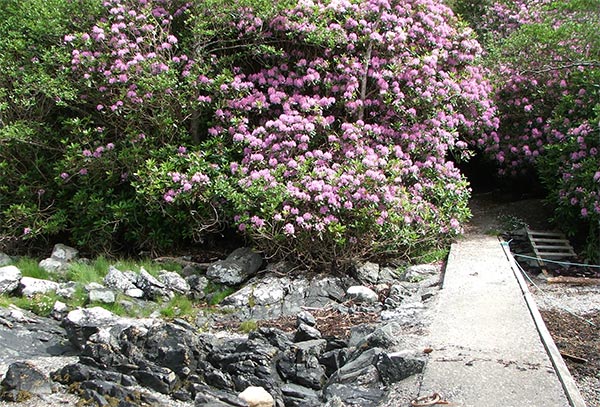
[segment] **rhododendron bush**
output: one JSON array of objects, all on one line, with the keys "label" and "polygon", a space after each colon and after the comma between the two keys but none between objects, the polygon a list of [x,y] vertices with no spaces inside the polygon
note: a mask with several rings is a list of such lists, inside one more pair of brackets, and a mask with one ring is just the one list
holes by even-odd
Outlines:
[{"label": "rhododendron bush", "polygon": [[[48,211],[59,221],[58,231],[71,234],[80,245],[114,242],[138,249],[157,249],[204,238],[216,230],[232,227],[272,257],[290,257],[311,264],[343,266],[353,259],[408,255],[445,243],[460,232],[467,216],[468,185],[452,161],[468,157],[467,142],[496,128],[495,111],[489,97],[490,87],[478,62],[481,51],[472,31],[456,19],[451,10],[440,2],[425,0],[398,1],[252,2],[229,3],[215,0],[190,3],[166,0],[106,0],[92,21],[63,33],[55,44],[64,59],[61,71],[77,95],[66,103],[58,125],[62,139],[53,173],[47,174],[58,199]],[[11,227],[27,231],[24,237],[48,235],[47,224],[30,216],[12,217]]]},{"label": "rhododendron bush", "polygon": [[450,10],[436,2],[419,0],[407,2],[368,1],[362,2],[302,2],[288,13],[272,20],[263,34],[282,51],[265,60],[261,69],[241,69],[231,82],[219,86],[224,98],[215,113],[216,121],[209,133],[229,137],[242,153],[241,160],[231,163],[231,174],[237,181],[231,194],[237,226],[264,249],[282,255],[293,255],[324,262],[378,255],[404,253],[446,241],[459,233],[468,215],[466,204],[468,193],[466,182],[448,158],[450,152],[460,156],[466,146],[462,137],[494,126],[493,110],[488,99],[488,86],[474,62],[480,50],[470,31],[459,28]]},{"label": "rhododendron bush", "polygon": [[600,109],[600,41],[597,33],[600,28],[600,2],[596,0],[559,1],[541,0],[533,2],[495,2],[491,4],[482,3],[478,15],[469,15],[468,3],[456,7],[473,20],[489,52],[487,58],[493,71],[500,125],[499,129],[484,136],[478,142],[498,164],[500,173],[509,177],[530,171],[536,171],[549,192],[548,202],[554,207],[557,226],[573,235],[581,230],[587,237],[587,258],[600,260],[600,154],[600,129],[597,122]]}]

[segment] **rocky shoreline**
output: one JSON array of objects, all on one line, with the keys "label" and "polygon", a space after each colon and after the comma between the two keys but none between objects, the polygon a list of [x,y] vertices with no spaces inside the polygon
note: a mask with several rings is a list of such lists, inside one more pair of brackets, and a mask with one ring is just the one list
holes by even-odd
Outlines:
[{"label": "rocky shoreline", "polygon": [[[15,308],[0,309],[0,337],[12,339],[16,347],[34,343],[28,354],[21,349],[11,352],[9,344],[0,354],[3,399],[16,406],[24,399],[47,404],[48,397],[76,397],[80,405],[103,406],[179,405],[184,406],[387,406],[401,391],[407,398],[418,393],[418,379],[426,364],[429,349],[420,341],[428,320],[428,306],[439,288],[441,265],[412,266],[402,271],[369,263],[358,265],[351,276],[339,277],[310,275],[291,271],[287,264],[264,265],[262,257],[247,249],[238,249],[224,260],[202,267],[188,263],[181,273],[161,272],[156,278],[141,270],[138,274],[110,267],[102,286],[87,287],[90,297],[111,299],[111,293],[133,294],[129,300],[138,304],[168,298],[176,293],[199,299],[204,295],[203,286],[215,282],[238,288],[216,307],[207,308],[193,321],[178,319],[120,317],[101,307],[54,310],[52,318],[42,318]],[[20,295],[31,292],[30,280],[23,276],[12,290]],[[0,267],[0,287],[9,287],[7,276],[16,274],[13,266]],[[77,257],[62,260],[60,246],[53,255],[56,272]],[[246,334],[228,328],[251,320],[257,325]],[[57,293],[69,287],[68,282],[53,286]],[[51,368],[47,362],[53,358],[60,362]],[[44,371],[37,363],[44,360]],[[345,329],[331,329],[346,324]]]}]

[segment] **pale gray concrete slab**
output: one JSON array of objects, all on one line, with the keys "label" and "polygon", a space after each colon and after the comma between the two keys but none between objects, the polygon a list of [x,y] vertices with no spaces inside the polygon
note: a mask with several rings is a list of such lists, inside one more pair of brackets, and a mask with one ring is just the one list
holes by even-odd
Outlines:
[{"label": "pale gray concrete slab", "polygon": [[466,239],[452,245],[442,289],[439,294],[431,327],[430,343],[433,350],[424,373],[420,396],[439,392],[453,407],[566,407],[570,405],[550,359],[542,342],[520,287],[505,253],[496,237],[472,234]]}]

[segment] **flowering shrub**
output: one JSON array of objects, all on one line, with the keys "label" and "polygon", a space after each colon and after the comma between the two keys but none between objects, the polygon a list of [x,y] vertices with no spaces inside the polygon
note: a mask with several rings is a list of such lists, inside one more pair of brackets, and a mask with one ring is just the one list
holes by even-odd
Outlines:
[{"label": "flowering shrub", "polygon": [[[62,138],[54,158],[53,174],[46,175],[57,203],[51,215],[60,222],[54,232],[68,232],[78,245],[101,251],[106,243],[148,249],[204,238],[207,233],[232,225],[271,256],[292,257],[313,264],[343,266],[352,259],[407,255],[444,243],[460,232],[467,216],[468,185],[450,159],[468,156],[466,141],[496,127],[495,111],[488,97],[490,87],[478,62],[481,51],[472,31],[458,22],[449,8],[433,0],[389,1],[385,0],[302,2],[241,1],[233,5],[219,0],[188,3],[176,0],[104,0],[87,24],[59,29],[52,43],[61,52],[61,76],[69,86],[72,97],[63,100],[64,110],[57,123]],[[31,216],[14,224],[28,229],[28,236],[49,232],[28,222]]]},{"label": "flowering shrub", "polygon": [[597,86],[600,70],[600,44],[597,33],[600,28],[600,19],[597,12],[600,2],[594,0],[561,2],[544,0],[533,2],[496,2],[482,6],[484,10],[478,17],[473,16],[488,50],[489,65],[495,73],[496,101],[499,111],[500,125],[498,131],[487,134],[475,141],[498,163],[500,173],[509,176],[536,170],[549,192],[549,202],[556,208],[555,219],[558,225],[573,234],[584,226],[584,235],[588,235],[588,258],[599,258],[600,186],[598,180],[600,132],[598,126],[599,93]]},{"label": "flowering shrub", "polygon": [[[241,160],[230,163],[231,176],[235,183],[227,193],[239,230],[248,235],[268,254],[284,257],[292,255],[313,263],[330,264],[343,263],[353,258],[414,253],[416,249],[443,243],[461,231],[461,224],[468,216],[466,183],[447,157],[450,152],[461,156],[466,146],[461,136],[495,126],[494,111],[487,97],[489,87],[474,63],[481,50],[469,31],[458,27],[452,13],[447,7],[431,1],[392,2],[374,0],[358,3],[339,1],[324,3],[306,1],[267,22],[246,16],[256,30],[261,29],[263,40],[278,51],[262,57],[259,66],[239,66],[231,81],[220,83],[219,90],[221,97],[209,135],[226,137],[241,154]],[[164,199],[186,196],[180,188]]]}]

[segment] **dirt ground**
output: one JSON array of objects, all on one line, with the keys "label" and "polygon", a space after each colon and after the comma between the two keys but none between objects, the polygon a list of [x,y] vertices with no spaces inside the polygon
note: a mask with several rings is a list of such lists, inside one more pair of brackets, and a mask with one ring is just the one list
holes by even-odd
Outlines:
[{"label": "dirt ground", "polygon": [[[589,407],[600,406],[600,285],[581,286],[549,283],[536,262],[527,262],[517,257],[518,262],[526,272],[526,276],[543,318],[554,340]],[[466,233],[502,234],[505,240],[515,239],[510,244],[512,253],[532,255],[531,249],[525,237],[517,231],[526,225],[531,229],[549,231],[554,229],[548,220],[551,215],[539,199],[528,199],[517,201],[509,201],[494,193],[474,195],[471,206],[474,217],[466,229]],[[600,277],[599,269],[578,267],[556,268],[551,267],[548,274],[556,276],[560,275],[596,277]]]}]

